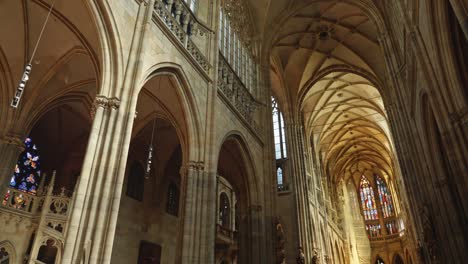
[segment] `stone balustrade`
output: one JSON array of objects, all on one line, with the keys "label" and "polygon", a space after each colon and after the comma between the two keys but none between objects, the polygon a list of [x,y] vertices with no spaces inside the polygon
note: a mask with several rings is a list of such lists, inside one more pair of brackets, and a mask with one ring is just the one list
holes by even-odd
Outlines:
[{"label": "stone balustrade", "polygon": [[45,222],[50,229],[62,234],[66,233],[65,232],[71,211],[71,202],[72,200],[71,195],[67,194],[65,189],[63,187],[60,193],[56,194],[51,194],[48,204],[45,204],[47,193],[39,191],[37,195],[35,195],[17,190],[13,188],[7,188],[5,193],[2,196],[2,202],[0,206],[0,214],[2,210],[4,210],[22,217],[30,218],[36,221],[40,218],[41,213],[45,210]]},{"label": "stone balustrade", "polygon": [[258,125],[254,119],[254,114],[259,104],[254,98],[250,92],[245,86],[235,72],[230,66],[226,60],[220,52],[219,56],[218,67],[218,89],[233,109],[235,109],[252,129],[257,132],[260,131]]},{"label": "stone balustrade", "polygon": [[179,43],[190,55],[195,62],[208,74],[211,66],[208,60],[205,56],[195,44],[190,37],[199,34],[203,36],[211,31],[200,23],[183,0],[156,0],[155,2],[154,17],[172,33]]}]

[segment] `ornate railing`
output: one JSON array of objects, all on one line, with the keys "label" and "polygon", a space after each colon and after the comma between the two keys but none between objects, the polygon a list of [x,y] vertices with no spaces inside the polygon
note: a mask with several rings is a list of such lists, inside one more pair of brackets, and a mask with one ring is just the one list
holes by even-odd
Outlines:
[{"label": "ornate railing", "polygon": [[[2,202],[0,206],[0,209],[6,210],[11,213],[22,215],[20,216],[38,220],[41,215],[45,217],[44,221],[49,228],[64,235],[71,210],[71,200],[72,202],[71,194],[67,194],[65,189],[63,187],[60,193],[56,194],[51,193],[49,197],[47,197],[47,192],[43,191],[39,191],[37,195],[26,193],[13,188],[7,188],[5,192],[2,196]],[[46,202],[47,200],[47,204],[43,204]]]},{"label": "ornate railing", "polygon": [[259,127],[254,119],[254,114],[259,104],[254,98],[249,91],[244,85],[234,71],[230,66],[221,53],[219,54],[218,69],[218,90],[222,93],[229,103],[242,117],[254,131],[259,131]]},{"label": "ornate railing", "polygon": [[40,208],[44,200],[44,196],[41,197],[11,188],[7,188],[5,193],[3,196],[2,207],[10,209],[19,212],[29,214],[35,214],[39,211],[41,211],[37,209]]},{"label": "ornate railing", "polygon": [[171,32],[178,41],[188,52],[191,56],[206,73],[208,73],[211,67],[210,63],[190,37],[197,34],[204,35],[211,31],[201,24],[192,13],[189,8],[183,0],[156,0],[154,12],[157,19],[159,21]]}]

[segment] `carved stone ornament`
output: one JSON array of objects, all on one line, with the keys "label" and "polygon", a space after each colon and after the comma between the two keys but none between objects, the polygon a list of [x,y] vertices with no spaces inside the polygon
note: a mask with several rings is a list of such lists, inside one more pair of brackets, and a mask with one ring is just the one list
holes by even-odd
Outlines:
[{"label": "carved stone ornament", "polygon": [[24,140],[21,136],[17,135],[13,135],[9,134],[11,135],[5,135],[1,140],[1,142],[6,144],[8,145],[12,145],[18,147],[22,152],[24,149]]},{"label": "carved stone ornament", "polygon": [[223,10],[226,15],[230,20],[232,29],[235,31],[243,43],[244,43],[248,46],[250,46],[253,34],[253,28],[249,25],[252,25],[250,17],[250,13],[245,0],[223,0],[222,3]]},{"label": "carved stone ornament", "polygon": [[286,242],[285,237],[283,226],[282,226],[280,217],[276,217],[275,221],[276,243],[276,263],[279,264],[284,264],[286,263],[285,242]]}]

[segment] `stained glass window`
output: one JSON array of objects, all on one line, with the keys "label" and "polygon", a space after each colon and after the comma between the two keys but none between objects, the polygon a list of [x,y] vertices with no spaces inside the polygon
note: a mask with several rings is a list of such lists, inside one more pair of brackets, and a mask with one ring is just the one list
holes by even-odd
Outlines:
[{"label": "stained glass window", "polygon": [[19,158],[15,167],[14,173],[10,181],[10,187],[32,194],[36,194],[41,174],[40,167],[40,159],[37,147],[35,146],[30,138],[26,138],[24,142],[25,146],[25,150],[20,154]]},{"label": "stained glass window", "polygon": [[393,208],[392,199],[387,187],[386,183],[384,181],[380,176],[376,175],[376,180],[379,197],[382,206],[382,210],[384,218],[385,218],[389,217],[393,215]]},{"label": "stained glass window", "polygon": [[382,235],[381,230],[381,225],[379,224],[369,224],[367,225],[366,226],[366,230],[368,234],[369,238],[371,238],[378,237]]},{"label": "stained glass window", "polygon": [[389,221],[385,223],[388,235],[389,234],[395,234],[399,232],[398,229],[398,227],[395,221],[393,220],[394,221]]},{"label": "stained glass window", "polygon": [[287,157],[286,148],[286,138],[284,126],[284,121],[283,116],[281,112],[278,107],[276,100],[272,97],[272,109],[273,127],[274,133],[275,151],[275,155],[276,159],[283,159]]},{"label": "stained glass window", "polygon": [[363,175],[362,174],[360,185],[360,194],[362,206],[363,211],[365,220],[377,220],[378,218],[378,214],[375,201],[374,194],[373,190],[370,183],[367,178]]},{"label": "stained glass window", "polygon": [[166,206],[166,212],[169,214],[176,216],[178,215],[179,201],[179,191],[177,185],[173,183],[170,183],[168,188]]}]

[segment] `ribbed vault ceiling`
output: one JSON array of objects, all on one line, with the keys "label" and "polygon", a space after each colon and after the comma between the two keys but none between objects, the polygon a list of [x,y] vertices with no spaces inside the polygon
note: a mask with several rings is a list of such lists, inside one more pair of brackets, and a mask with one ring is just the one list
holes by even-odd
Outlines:
[{"label": "ribbed vault ceiling", "polygon": [[[67,103],[63,101],[82,101],[89,106],[95,95],[98,85],[100,53],[98,36],[91,15],[83,1],[75,1],[57,0],[55,4],[32,62],[32,71],[17,112],[15,111],[9,105],[24,70],[25,65],[30,59],[52,1],[48,0],[16,0],[14,1],[2,1],[0,11],[0,23],[5,26],[0,27],[0,91],[0,111],[6,113],[1,117],[16,116],[15,129],[24,130],[23,126],[32,126],[39,116],[56,104]],[[6,124],[13,119],[0,120],[1,123]],[[88,110],[84,109],[83,115],[89,115]]]},{"label": "ribbed vault ceiling", "polygon": [[379,78],[384,76],[384,62],[377,36],[377,31],[373,23],[361,9],[347,1],[316,1],[290,16],[281,28],[274,39],[271,55],[271,67],[273,93],[277,96],[283,110],[301,113],[305,127],[312,144],[321,157],[324,167],[333,181],[352,178],[358,182],[361,175],[371,171],[386,176],[393,175],[393,156],[389,139],[388,122],[381,95],[377,87],[381,87]]}]

